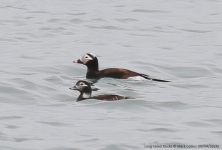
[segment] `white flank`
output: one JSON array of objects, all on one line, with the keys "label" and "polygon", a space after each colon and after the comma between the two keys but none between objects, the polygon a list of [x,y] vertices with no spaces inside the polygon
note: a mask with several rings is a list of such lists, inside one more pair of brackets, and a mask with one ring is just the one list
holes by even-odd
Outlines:
[{"label": "white flank", "polygon": [[129,77],[128,79],[136,80],[139,81],[143,81],[148,80],[143,77],[139,76],[135,76],[133,77]]}]

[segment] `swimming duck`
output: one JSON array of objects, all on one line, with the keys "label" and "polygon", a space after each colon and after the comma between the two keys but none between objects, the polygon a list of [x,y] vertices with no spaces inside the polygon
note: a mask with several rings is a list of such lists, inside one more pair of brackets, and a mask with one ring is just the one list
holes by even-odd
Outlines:
[{"label": "swimming duck", "polygon": [[72,90],[78,90],[80,93],[79,97],[77,98],[77,102],[80,101],[82,101],[88,99],[94,99],[108,101],[114,101],[124,99],[130,99],[130,97],[126,97],[118,95],[103,95],[91,96],[92,92],[92,90],[90,84],[88,82],[81,80],[79,81],[78,81],[74,87],[70,88]]},{"label": "swimming duck", "polygon": [[152,78],[145,74],[138,73],[130,70],[119,68],[110,68],[102,70],[99,71],[99,67],[98,60],[96,55],[92,53],[86,53],[81,56],[81,58],[75,61],[72,62],[76,63],[83,64],[87,66],[87,71],[86,78],[91,79],[98,79],[106,77],[120,79],[126,79],[132,77],[142,77],[142,78],[154,81],[165,82],[170,82],[170,81],[158,79]]}]

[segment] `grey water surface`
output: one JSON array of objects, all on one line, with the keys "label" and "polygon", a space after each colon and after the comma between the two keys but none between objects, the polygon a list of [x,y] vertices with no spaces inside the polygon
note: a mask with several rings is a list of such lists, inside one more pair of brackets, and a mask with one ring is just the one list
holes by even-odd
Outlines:
[{"label": "grey water surface", "polygon": [[[222,141],[222,28],[222,0],[154,0],[143,0],[139,1],[133,0],[124,1],[108,0],[1,0],[0,7],[0,150],[139,150],[150,149],[145,145],[169,145],[176,144],[187,145],[216,144],[220,145]],[[133,99],[111,102],[92,100],[76,102],[79,93],[68,89],[81,79],[85,80],[86,66],[71,63],[87,52],[91,52],[97,55],[101,69],[112,67],[124,68],[150,75],[153,77],[173,81],[168,83],[132,80],[128,79],[122,80],[103,78],[93,85],[93,95],[102,94],[116,94],[134,97]]]}]

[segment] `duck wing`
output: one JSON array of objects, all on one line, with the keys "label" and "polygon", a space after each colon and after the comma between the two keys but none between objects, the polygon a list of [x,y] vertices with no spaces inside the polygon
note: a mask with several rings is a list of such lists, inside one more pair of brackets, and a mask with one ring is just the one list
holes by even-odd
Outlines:
[{"label": "duck wing", "polygon": [[137,76],[139,76],[139,73],[131,71],[126,69],[118,68],[109,68],[107,69],[101,70],[100,72],[100,76],[103,77],[108,77],[120,79],[126,79],[130,77]]},{"label": "duck wing", "polygon": [[118,95],[100,95],[92,97],[92,99],[95,99],[109,101],[113,101],[125,99],[129,99],[129,97],[126,97]]}]

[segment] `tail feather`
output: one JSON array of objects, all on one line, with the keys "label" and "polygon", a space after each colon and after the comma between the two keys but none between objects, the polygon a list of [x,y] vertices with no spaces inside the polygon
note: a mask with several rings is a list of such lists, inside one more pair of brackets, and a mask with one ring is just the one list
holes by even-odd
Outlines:
[{"label": "tail feather", "polygon": [[144,78],[152,81],[165,82],[170,82],[170,81],[158,79],[152,78],[147,75],[143,74],[140,74],[140,76]]}]

